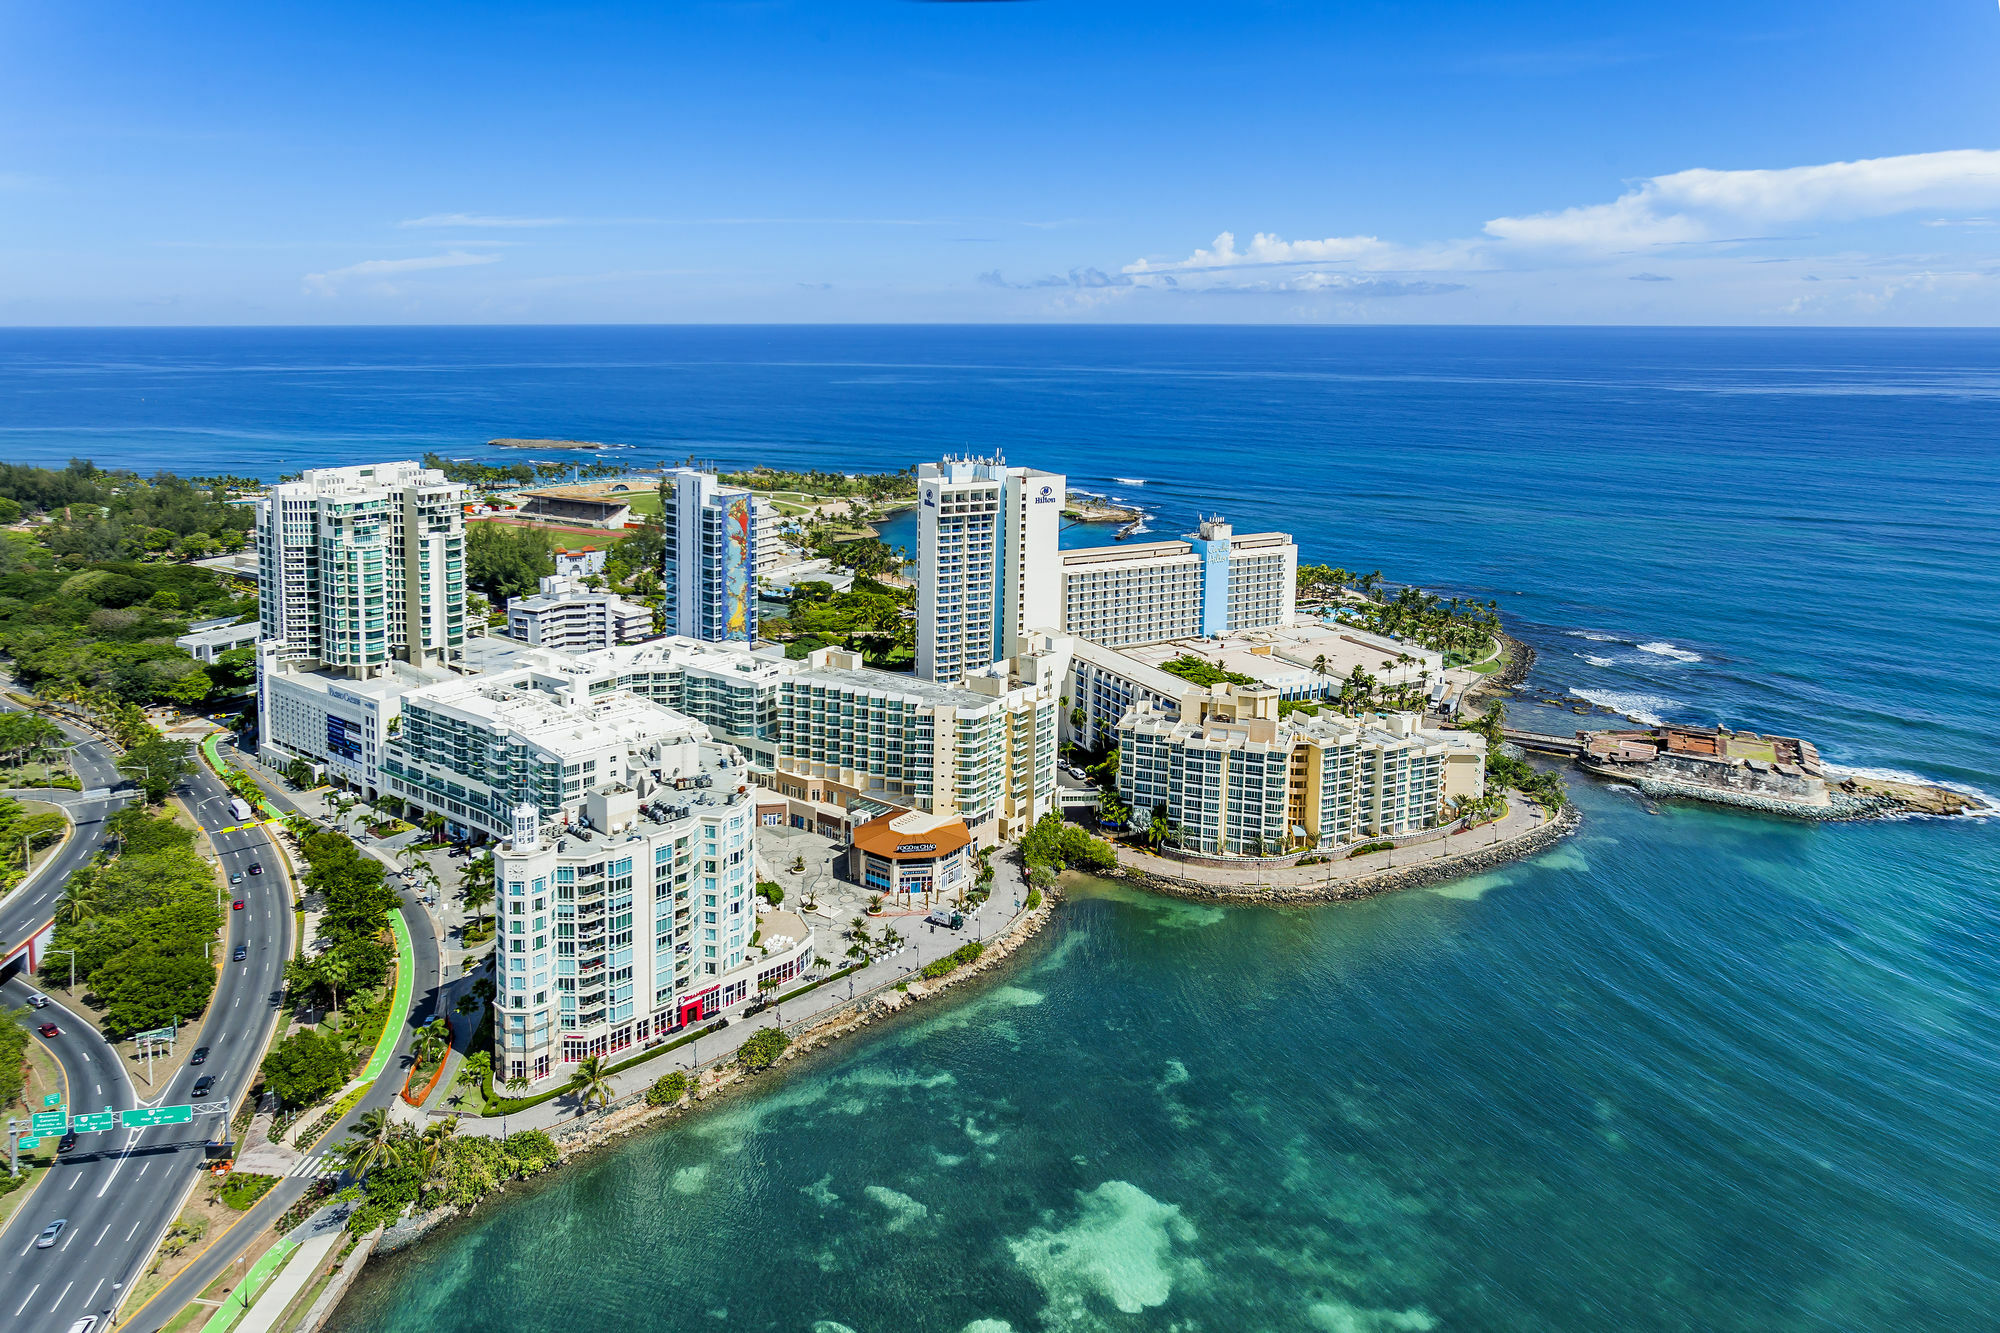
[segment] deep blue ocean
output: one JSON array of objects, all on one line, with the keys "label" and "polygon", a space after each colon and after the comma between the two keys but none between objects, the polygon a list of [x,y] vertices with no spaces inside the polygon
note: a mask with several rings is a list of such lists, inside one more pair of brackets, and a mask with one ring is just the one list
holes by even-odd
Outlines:
[{"label": "deep blue ocean", "polygon": [[[643,1328],[975,1333],[1039,1330],[1961,1330],[2000,1327],[2000,819],[1816,825],[1642,800],[1575,775],[1584,832],[1542,858],[1445,888],[1308,911],[1223,910],[1085,884],[1001,986],[812,1058],[760,1092],[509,1195],[433,1243],[373,1265],[335,1323],[343,1330]],[[1355,329],[688,329],[0,331],[0,426],[9,460],[254,474],[423,453],[503,457],[486,438],[564,436],[632,446],[617,458],[886,469],[956,451],[999,452],[1145,506],[1151,532],[1181,532],[1202,512],[1296,534],[1306,558],[1497,601],[1540,658],[1514,716],[1567,730],[1580,719],[1535,700],[1595,701],[1626,713],[1808,735],[1830,759],[2000,792],[2000,334],[1951,332]]]}]

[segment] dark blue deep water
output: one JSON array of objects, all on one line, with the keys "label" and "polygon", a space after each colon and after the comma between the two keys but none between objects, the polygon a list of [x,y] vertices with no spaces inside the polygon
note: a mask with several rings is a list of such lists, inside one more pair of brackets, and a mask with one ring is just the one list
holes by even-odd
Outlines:
[{"label": "dark blue deep water", "polygon": [[[517,1192],[431,1244],[373,1266],[336,1321],[342,1330],[774,1329],[804,1333],[1109,1329],[1206,1331],[1985,1329],[2000,1322],[2000,820],[1816,825],[1637,800],[1574,778],[1586,829],[1550,855],[1454,886],[1313,911],[1220,910],[1085,885],[1001,986],[811,1059],[765,1091]],[[1178,532],[1201,511],[1295,532],[1308,558],[1494,599],[1541,656],[1526,699],[1583,697],[1632,713],[1806,734],[1831,758],[2000,792],[2000,336],[1984,333],[1539,330],[732,329],[0,331],[0,430],[8,459],[262,474],[433,450],[468,457],[490,436],[570,436],[635,446],[621,457],[872,469],[991,449],[1146,505],[1154,532]]]}]

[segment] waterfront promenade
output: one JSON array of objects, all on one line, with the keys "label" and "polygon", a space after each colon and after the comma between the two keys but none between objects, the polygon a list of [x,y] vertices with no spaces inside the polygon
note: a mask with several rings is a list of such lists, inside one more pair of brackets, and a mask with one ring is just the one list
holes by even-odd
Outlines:
[{"label": "waterfront promenade", "polygon": [[[922,968],[970,942],[989,942],[1006,936],[1026,914],[1027,883],[1012,851],[993,856],[995,878],[987,901],[968,913],[961,930],[931,929],[914,916],[871,921],[872,930],[891,924],[907,937],[903,946],[870,961],[864,968],[748,1017],[732,1016],[729,1026],[609,1076],[614,1108],[639,1096],[658,1078],[673,1070],[709,1069],[732,1060],[741,1044],[762,1027],[779,1026],[793,1034],[887,992]],[[492,1117],[447,1108],[473,1024],[455,1023],[455,1046],[436,1092],[421,1111],[396,1098],[390,1105],[394,1117],[417,1124],[456,1115],[460,1132],[497,1136],[528,1129],[558,1130],[592,1121],[577,1095],[567,1091],[522,1111]],[[436,903],[428,908],[445,965],[435,1012],[448,1013],[484,972],[491,943],[457,949],[466,918],[454,891],[459,867],[439,849],[433,854],[444,881]],[[279,806],[320,822],[333,819],[324,790],[296,791],[260,761],[231,749],[228,754]],[[261,1148],[260,1170],[287,1171],[326,1153],[337,1141],[331,1136],[310,1155],[273,1142]],[[838,970],[847,942],[839,923],[816,917],[816,950],[829,964],[823,971]],[[393,869],[400,846],[426,837],[414,831],[385,841],[363,836],[358,845]],[[636,1049],[613,1056],[612,1064],[641,1053]],[[547,1091],[547,1084],[531,1089],[529,1095]]]},{"label": "waterfront promenade", "polygon": [[1129,877],[1166,892],[1253,901],[1263,898],[1279,901],[1335,900],[1363,896],[1474,873],[1498,862],[1537,851],[1573,826],[1575,816],[1555,816],[1522,795],[1511,794],[1506,812],[1499,818],[1468,830],[1448,832],[1431,839],[1350,858],[1337,851],[1327,862],[1305,865],[1265,865],[1258,862],[1180,859],[1121,844],[1117,846],[1120,869]]}]

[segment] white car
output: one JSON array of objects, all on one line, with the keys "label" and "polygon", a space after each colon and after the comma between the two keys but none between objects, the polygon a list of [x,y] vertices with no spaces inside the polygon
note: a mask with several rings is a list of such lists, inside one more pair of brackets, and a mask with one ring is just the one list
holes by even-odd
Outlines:
[{"label": "white car", "polygon": [[51,1002],[47,996],[40,993],[31,993],[27,999],[27,1003],[30,1008],[39,1010],[47,1007]]}]

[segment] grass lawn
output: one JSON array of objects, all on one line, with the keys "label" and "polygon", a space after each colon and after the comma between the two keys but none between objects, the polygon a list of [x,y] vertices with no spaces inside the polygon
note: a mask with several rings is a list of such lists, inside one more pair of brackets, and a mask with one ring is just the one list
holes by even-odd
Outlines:
[{"label": "grass lawn", "polygon": [[75,789],[81,786],[65,764],[36,761],[0,769],[0,788],[27,788],[59,786]]},{"label": "grass lawn", "polygon": [[[27,1047],[28,1075],[21,1105],[5,1107],[7,1114],[26,1115],[42,1109],[45,1095],[52,1094],[60,1096],[66,1091],[59,1067],[38,1039],[31,1038]],[[21,1172],[19,1180],[5,1195],[0,1195],[0,1226],[4,1226],[13,1213],[27,1201],[54,1159],[57,1137],[44,1135],[34,1149],[22,1149],[19,1157]],[[4,1170],[0,1170],[0,1187],[11,1183]]]},{"label": "grass lawn", "polygon": [[656,487],[646,489],[620,493],[618,497],[627,501],[634,515],[641,516],[658,515],[661,511],[660,499]]}]

